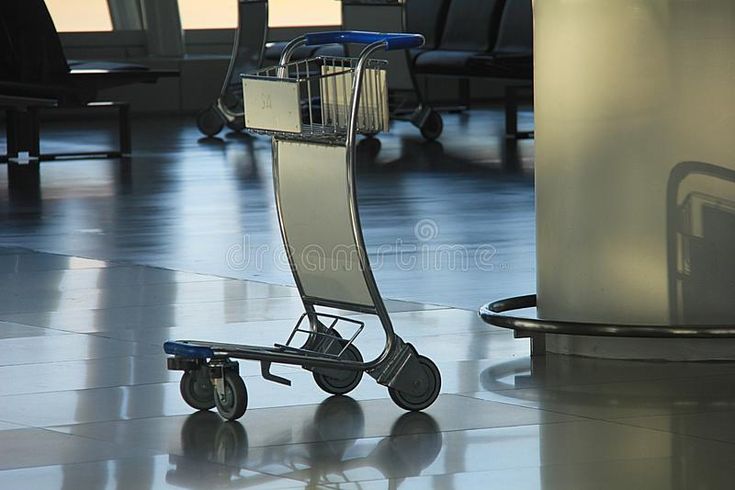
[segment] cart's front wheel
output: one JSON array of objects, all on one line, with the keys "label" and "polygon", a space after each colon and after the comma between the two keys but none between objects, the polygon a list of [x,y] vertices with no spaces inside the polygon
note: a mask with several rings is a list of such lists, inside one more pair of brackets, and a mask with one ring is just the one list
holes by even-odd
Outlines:
[{"label": "cart's front wheel", "polygon": [[200,369],[190,371],[186,371],[183,375],[180,382],[180,392],[184,401],[190,406],[197,410],[209,410],[215,407],[215,396],[213,387],[206,370]]},{"label": "cart's front wheel", "polygon": [[225,124],[217,111],[214,107],[209,107],[198,114],[196,122],[197,122],[197,126],[201,133],[208,137],[212,137],[217,134],[223,129]]},{"label": "cart's front wheel", "polygon": [[222,392],[216,390],[215,400],[218,413],[226,420],[235,420],[241,417],[245,412],[247,407],[248,399],[246,387],[241,377],[236,372],[230,371],[225,371],[223,381],[224,388]]},{"label": "cart's front wheel", "polygon": [[440,373],[435,363],[428,358],[423,356],[418,356],[418,360],[422,368],[424,375],[422,379],[416,381],[421,387],[421,393],[417,395],[407,393],[388,387],[390,398],[400,407],[406,410],[413,411],[421,411],[428,407],[435,401],[439,394],[441,386],[441,378]]},{"label": "cart's front wheel", "polygon": [[[351,370],[336,370],[330,369],[328,374],[323,374],[317,371],[313,371],[313,376],[316,383],[321,389],[327,393],[334,395],[344,395],[348,393],[358,386],[363,376],[363,371]],[[363,359],[361,354],[355,345],[351,343],[339,359],[363,363]]]},{"label": "cart's front wheel", "polygon": [[419,129],[422,135],[427,141],[432,141],[440,137],[443,131],[443,121],[441,115],[435,111],[431,111],[426,119]]}]

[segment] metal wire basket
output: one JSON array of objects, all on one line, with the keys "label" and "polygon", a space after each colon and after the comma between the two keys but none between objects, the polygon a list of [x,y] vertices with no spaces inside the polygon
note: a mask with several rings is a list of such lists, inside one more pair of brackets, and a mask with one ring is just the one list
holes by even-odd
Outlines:
[{"label": "metal wire basket", "polygon": [[[346,135],[352,100],[353,80],[359,59],[351,58],[319,57],[267,68],[251,74],[243,75],[243,87],[246,128],[254,132],[290,138],[319,139],[343,139]],[[388,130],[389,124],[388,94],[386,80],[386,62],[382,60],[368,60],[363,72],[363,83],[359,104],[357,131],[363,134],[375,134]]]}]

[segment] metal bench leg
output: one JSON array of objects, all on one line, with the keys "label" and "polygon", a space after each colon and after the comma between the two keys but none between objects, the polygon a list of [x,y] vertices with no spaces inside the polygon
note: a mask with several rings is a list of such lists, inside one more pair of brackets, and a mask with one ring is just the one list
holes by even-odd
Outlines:
[{"label": "metal bench leg", "polygon": [[518,139],[518,100],[516,87],[512,86],[507,86],[505,89],[505,130],[506,138],[513,139]]},{"label": "metal bench leg", "polygon": [[120,153],[122,157],[126,157],[130,156],[132,149],[130,115],[130,107],[128,103],[117,103],[118,113],[119,144]]},{"label": "metal bench leg", "polygon": [[457,109],[460,112],[464,110],[469,110],[471,103],[471,90],[470,79],[464,78],[459,80],[459,89],[460,101],[461,107]]},{"label": "metal bench leg", "polygon": [[40,167],[39,163],[40,145],[40,135],[39,114],[37,108],[29,108],[27,112],[23,112],[11,110],[7,111],[6,131],[7,143],[7,154],[4,158],[7,162],[8,185],[12,189],[24,189],[37,188],[40,184]]}]

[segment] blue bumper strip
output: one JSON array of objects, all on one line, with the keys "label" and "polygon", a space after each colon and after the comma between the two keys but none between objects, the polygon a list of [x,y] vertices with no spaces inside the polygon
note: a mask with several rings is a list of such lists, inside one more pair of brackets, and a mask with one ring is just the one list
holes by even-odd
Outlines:
[{"label": "blue bumper strip", "polygon": [[168,341],[164,343],[164,350],[166,354],[172,355],[185,358],[196,359],[209,359],[214,357],[214,353],[212,349],[208,347],[188,344],[190,343],[176,341]]}]

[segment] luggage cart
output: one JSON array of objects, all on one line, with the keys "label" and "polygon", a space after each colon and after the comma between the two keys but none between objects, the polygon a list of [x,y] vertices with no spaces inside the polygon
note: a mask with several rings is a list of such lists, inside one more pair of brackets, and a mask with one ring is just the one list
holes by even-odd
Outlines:
[{"label": "luggage cart", "polygon": [[[370,268],[359,219],[355,171],[357,135],[387,131],[389,124],[385,61],[370,59],[376,51],[419,47],[424,37],[414,34],[390,34],[355,31],[338,31],[308,34],[291,41],[284,50],[279,65],[242,77],[247,129],[273,136],[273,167],[276,203],[283,242],[305,310],[285,343],[270,347],[181,340],[164,343],[169,369],[184,371],[180,385],[183,398],[194,409],[206,410],[216,407],[222,417],[231,421],[243,415],[247,406],[247,391],[234,359],[259,360],[264,379],[290,386],[290,381],[270,372],[271,362],[298,365],[312,372],[316,384],[328,394],[341,395],[355,389],[365,372],[387,388],[391,399],[404,410],[419,411],[433,404],[439,393],[442,379],[435,364],[396,334]],[[366,363],[355,343],[366,324],[358,319],[316,310],[326,308],[378,316],[386,337],[383,353]],[[330,43],[366,43],[358,58],[320,57],[290,63],[292,52],[301,45],[320,45]]]},{"label": "luggage cart", "polygon": [[[412,50],[404,50],[404,52],[394,52],[387,55],[391,68],[388,78],[389,104],[391,111],[391,119],[409,122],[417,128],[425,140],[433,141],[439,138],[443,131],[443,117],[430,103],[424,85],[418,81],[413,66],[416,52]],[[379,30],[407,32],[422,32],[410,24],[411,14],[428,7],[423,2],[402,0],[342,0],[342,10],[343,28],[350,30]]]},{"label": "luggage cart", "polygon": [[197,115],[197,126],[201,133],[209,137],[217,134],[226,126],[235,131],[243,130],[242,87],[239,74],[245,72],[251,72],[260,68],[268,31],[268,0],[238,0],[238,27],[236,31],[231,58],[222,88],[218,97],[212,104]]}]

